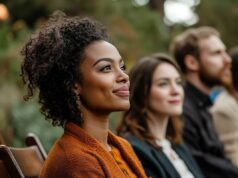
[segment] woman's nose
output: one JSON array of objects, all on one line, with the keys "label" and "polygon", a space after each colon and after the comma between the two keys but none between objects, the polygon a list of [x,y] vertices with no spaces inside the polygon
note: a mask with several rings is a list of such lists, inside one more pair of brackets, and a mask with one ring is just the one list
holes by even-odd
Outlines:
[{"label": "woman's nose", "polygon": [[122,82],[126,83],[129,82],[129,77],[124,70],[120,69],[118,72],[117,82],[118,80],[118,82]]},{"label": "woman's nose", "polygon": [[179,87],[177,83],[173,83],[172,85],[171,83],[171,93],[173,94],[177,94],[175,95],[179,94],[180,90],[180,85]]}]

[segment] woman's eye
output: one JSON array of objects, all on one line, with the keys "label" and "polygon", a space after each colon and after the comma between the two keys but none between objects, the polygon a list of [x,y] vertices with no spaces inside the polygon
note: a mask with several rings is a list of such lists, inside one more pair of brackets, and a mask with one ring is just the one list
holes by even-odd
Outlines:
[{"label": "woman's eye", "polygon": [[159,87],[163,87],[167,86],[168,83],[164,82],[158,84]]},{"label": "woman's eye", "polygon": [[103,67],[99,70],[102,72],[107,72],[111,71],[111,67],[112,66],[108,65]]},{"label": "woman's eye", "polygon": [[121,70],[126,71],[126,65],[123,64],[121,67]]}]

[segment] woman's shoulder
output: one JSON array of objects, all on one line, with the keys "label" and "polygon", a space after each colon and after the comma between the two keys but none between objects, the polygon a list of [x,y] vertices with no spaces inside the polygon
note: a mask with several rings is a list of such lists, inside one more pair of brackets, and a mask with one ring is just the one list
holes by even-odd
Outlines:
[{"label": "woman's shoulder", "polygon": [[95,156],[89,152],[81,146],[79,144],[73,145],[75,144],[67,144],[66,141],[73,141],[67,137],[66,138],[63,136],[55,143],[48,155],[47,159],[44,164],[41,177],[47,177],[47,175],[51,175],[48,177],[72,177],[72,175],[70,175],[76,172],[82,172],[80,173],[86,172],[89,168],[91,169],[95,169],[92,171],[96,172],[97,170],[98,174],[102,174],[101,169]]},{"label": "woman's shoulder", "polygon": [[138,152],[146,154],[151,154],[151,151],[156,149],[151,145],[149,144],[145,141],[141,139],[136,136],[130,134],[126,134],[124,138],[128,141],[136,152]]},{"label": "woman's shoulder", "polygon": [[147,155],[147,154],[150,155],[150,151],[151,149],[149,145],[147,143],[132,135],[125,135],[127,136],[119,137],[121,136],[116,136],[116,137],[119,141],[121,145],[125,145],[123,147],[127,149],[131,150],[131,152],[135,152],[137,154],[139,153]]},{"label": "woman's shoulder", "polygon": [[47,161],[59,162],[63,162],[69,164],[73,163],[76,164],[80,164],[83,162],[79,160],[84,160],[83,163],[91,163],[95,162],[95,165],[98,161],[97,156],[99,156],[99,154],[96,150],[101,146],[99,144],[90,140],[90,138],[88,142],[84,140],[88,140],[85,138],[78,137],[72,134],[65,132],[55,143],[50,151],[48,155]]},{"label": "woman's shoulder", "polygon": [[49,158],[52,154],[52,157],[56,157],[54,156],[57,155],[57,158],[60,159],[68,160],[69,161],[75,157],[79,157],[85,160],[90,160],[91,162],[94,157],[91,156],[90,151],[90,149],[92,153],[93,149],[81,142],[76,138],[70,135],[64,134],[65,135],[61,136],[53,146],[48,155]]},{"label": "woman's shoulder", "polygon": [[122,137],[125,138],[130,144],[134,146],[138,146],[146,144],[145,142],[136,136],[135,136],[131,134],[127,134],[124,136]]}]

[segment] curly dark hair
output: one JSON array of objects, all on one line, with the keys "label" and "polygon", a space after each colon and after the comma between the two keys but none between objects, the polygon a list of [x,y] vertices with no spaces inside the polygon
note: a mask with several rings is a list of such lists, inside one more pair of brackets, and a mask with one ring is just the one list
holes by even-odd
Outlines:
[{"label": "curly dark hair", "polygon": [[37,33],[31,36],[29,40],[22,49],[21,53],[24,57],[21,69],[22,70],[21,75],[24,83],[27,87],[28,91],[24,98],[26,100],[32,97],[39,88],[39,102],[41,106],[40,110],[45,116],[47,120],[51,120],[54,126],[63,126],[68,121],[74,122],[78,124],[82,124],[83,120],[81,117],[81,113],[77,103],[77,99],[78,97],[73,90],[74,84],[77,83],[82,83],[83,77],[79,69],[80,65],[85,58],[84,53],[86,47],[93,42],[101,40],[108,41],[109,40],[105,27],[101,24],[89,18],[70,17],[65,15],[62,11],[56,11],[51,17],[45,25],[43,25]]}]

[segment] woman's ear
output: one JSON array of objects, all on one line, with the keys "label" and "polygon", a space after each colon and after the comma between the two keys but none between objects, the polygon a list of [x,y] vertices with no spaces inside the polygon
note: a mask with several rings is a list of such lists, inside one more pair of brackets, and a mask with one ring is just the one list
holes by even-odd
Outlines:
[{"label": "woman's ear", "polygon": [[81,93],[81,85],[79,83],[75,83],[73,89],[76,95],[80,95]]},{"label": "woman's ear", "polygon": [[186,55],[184,59],[184,62],[186,66],[188,72],[189,71],[198,71],[199,69],[199,62],[197,58],[191,55]]}]

